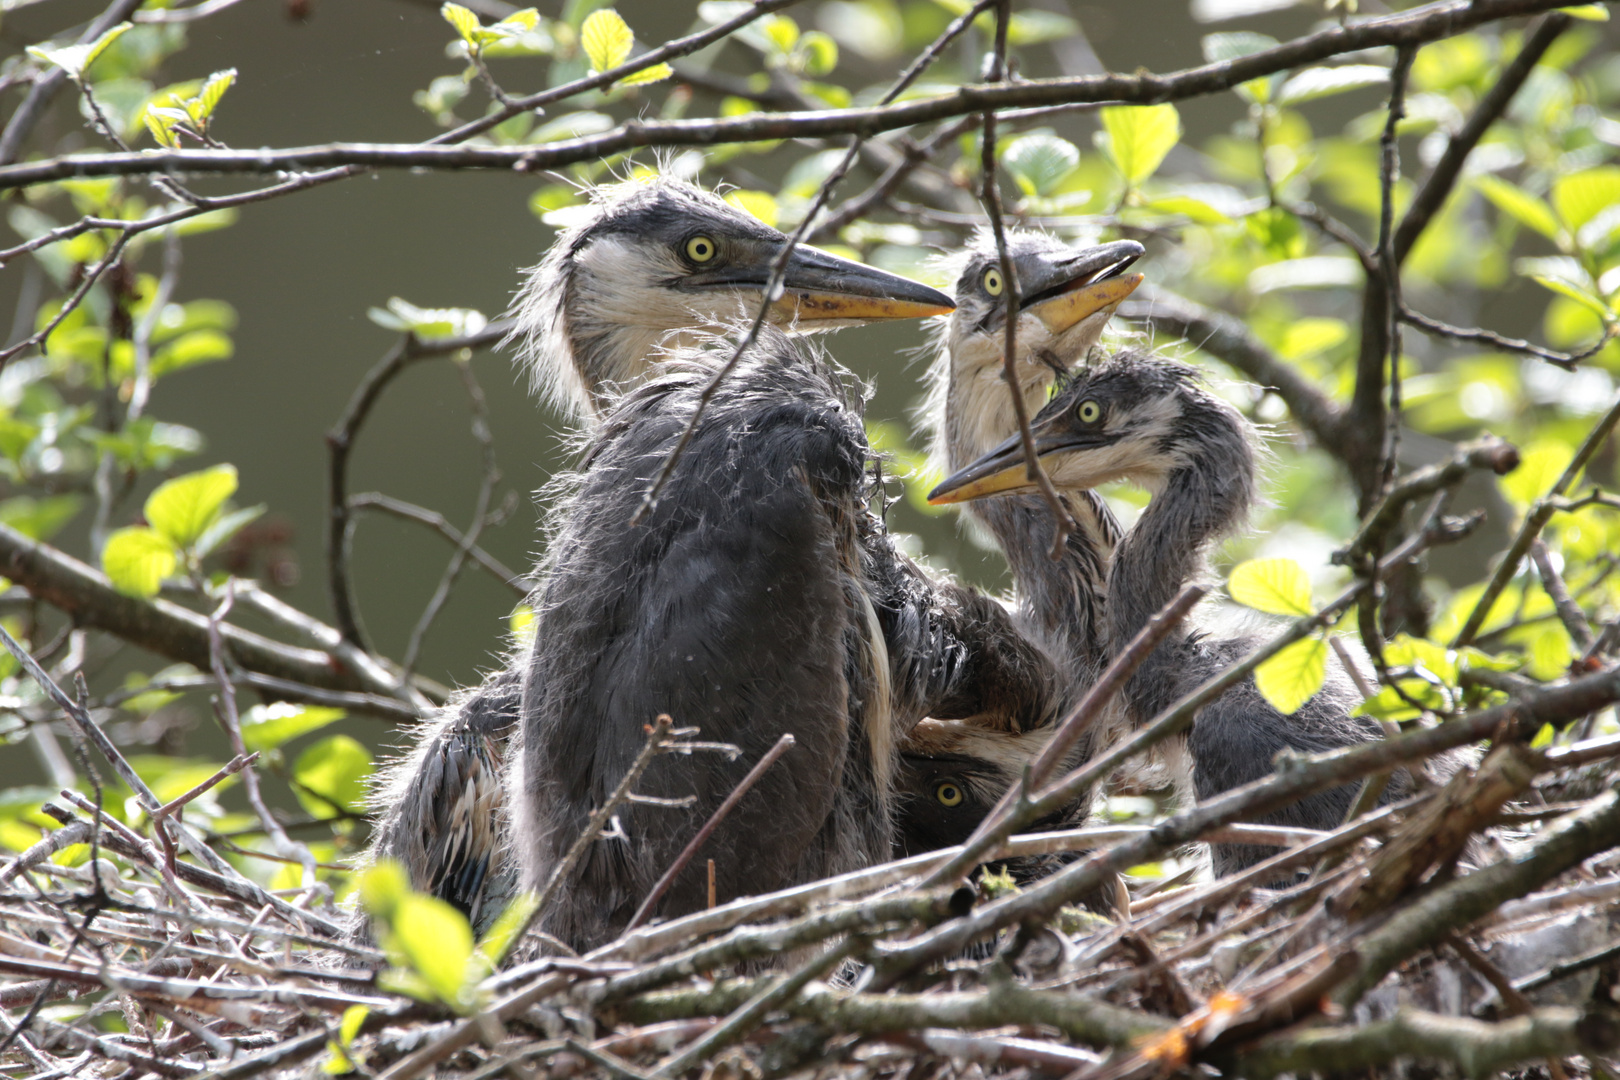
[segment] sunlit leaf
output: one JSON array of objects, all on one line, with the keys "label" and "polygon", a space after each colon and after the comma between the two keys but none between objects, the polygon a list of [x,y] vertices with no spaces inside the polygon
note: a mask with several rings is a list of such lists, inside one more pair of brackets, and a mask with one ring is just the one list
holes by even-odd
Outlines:
[{"label": "sunlit leaf", "polygon": [[234,83],[237,77],[237,69],[231,68],[213,73],[208,79],[197,96],[201,119],[209,118],[226,92]]},{"label": "sunlit leaf", "polygon": [[725,201],[751,215],[768,226],[775,227],[778,219],[779,209],[775,198],[766,191],[738,190],[728,193],[725,197]]},{"label": "sunlit leaf", "polygon": [[391,943],[402,954],[409,967],[421,976],[439,999],[450,1004],[458,1003],[462,995],[474,943],[471,929],[466,918],[448,903],[436,897],[411,892],[400,899],[390,921]]},{"label": "sunlit leaf", "polygon": [[345,711],[339,708],[278,702],[273,704],[255,706],[242,715],[240,724],[244,744],[249,751],[276,749],[285,743],[326,726],[345,716]]},{"label": "sunlit leaf", "polygon": [[365,870],[360,876],[358,891],[362,907],[372,917],[386,921],[391,919],[401,899],[410,893],[408,874],[400,863],[392,859],[380,859],[375,865]]},{"label": "sunlit leaf", "polygon": [[478,41],[478,31],[482,28],[477,14],[462,5],[451,2],[445,2],[439,11],[444,19],[451,24],[461,38],[469,45],[476,45]]},{"label": "sunlit leaf", "polygon": [[1281,712],[1291,715],[1312,698],[1324,684],[1326,672],[1326,660],[1329,647],[1325,640],[1313,636],[1289,645],[1259,665],[1254,672],[1256,687],[1265,699]]},{"label": "sunlit leaf", "polygon": [[1029,134],[1013,140],[1003,153],[1002,162],[1018,183],[1025,195],[1048,195],[1079,166],[1080,156],[1078,149],[1071,143],[1055,136],[1043,134]]},{"label": "sunlit leaf", "polygon": [[1539,440],[1522,449],[1518,468],[1500,480],[1503,492],[1522,508],[1548,494],[1574,458],[1573,449],[1566,443],[1556,440]]},{"label": "sunlit leaf", "polygon": [[134,26],[126,22],[111,27],[92,42],[61,47],[29,46],[26,51],[37,59],[61,68],[76,81],[82,80],[85,72],[110,45]]},{"label": "sunlit leaf", "polygon": [[1542,274],[1530,274],[1531,279],[1545,288],[1575,302],[1603,319],[1611,319],[1614,314],[1603,300],[1579,285],[1566,279]]},{"label": "sunlit leaf", "polygon": [[1542,199],[1498,177],[1487,175],[1475,177],[1473,182],[1475,187],[1500,210],[1524,225],[1549,238],[1556,239],[1560,231],[1560,225],[1551,207]]},{"label": "sunlit leaf", "polygon": [[1602,3],[1593,3],[1559,9],[1561,14],[1583,20],[1597,22],[1608,22],[1610,17],[1608,6]]},{"label": "sunlit leaf", "polygon": [[633,33],[623,18],[613,8],[606,8],[594,12],[586,18],[581,29],[581,46],[595,73],[605,72],[622,64],[629,55],[634,41]]},{"label": "sunlit leaf", "polygon": [[143,513],[151,526],[178,547],[188,547],[198,539],[213,521],[225,502],[238,488],[238,477],[235,465],[223,464],[170,480],[159,486],[146,501]]},{"label": "sunlit leaf", "polygon": [[142,527],[131,527],[112,532],[102,550],[102,569],[118,591],[138,597],[151,597],[157,594],[164,579],[174,573],[178,563],[178,553],[173,542],[153,529]]},{"label": "sunlit leaf", "polygon": [[1220,211],[1204,201],[1184,195],[1174,195],[1150,200],[1143,204],[1148,209],[1170,215],[1179,215],[1197,224],[1206,225],[1232,223],[1232,219]]},{"label": "sunlit leaf", "polygon": [[1134,186],[1152,175],[1179,140],[1181,133],[1179,114],[1173,104],[1147,106],[1114,106],[1100,109],[1101,118],[1106,135],[1105,146],[1110,157],[1129,184]]},{"label": "sunlit leaf", "polygon": [[1279,105],[1294,105],[1350,91],[1388,83],[1388,69],[1376,65],[1348,64],[1335,67],[1308,68],[1288,79],[1276,96]]},{"label": "sunlit leaf", "polygon": [[366,782],[372,770],[372,757],[365,747],[349,736],[335,735],[310,746],[300,755],[294,768],[295,793],[306,810],[315,818],[326,819],[342,813],[362,813],[365,807]]},{"label": "sunlit leaf", "polygon": [[511,901],[478,943],[478,949],[488,960],[492,966],[499,964],[517,940],[517,934],[528,922],[537,905],[539,897],[536,893],[526,890]]},{"label": "sunlit leaf", "polygon": [[75,494],[35,498],[28,496],[17,496],[0,502],[0,521],[35,541],[48,541],[76,515],[83,503],[85,497]]},{"label": "sunlit leaf", "polygon": [[1234,601],[1257,610],[1273,614],[1291,616],[1305,616],[1313,613],[1312,592],[1309,577],[1297,561],[1285,558],[1267,558],[1247,561],[1236,566],[1229,576],[1228,589]]},{"label": "sunlit leaf", "polygon": [[618,87],[628,87],[640,85],[652,84],[672,77],[674,73],[673,69],[668,63],[660,62],[617,80],[614,85]]},{"label": "sunlit leaf", "polygon": [[1528,654],[1527,672],[1533,677],[1542,680],[1552,680],[1566,675],[1574,656],[1572,643],[1562,624],[1553,623],[1541,628],[1531,642]]}]

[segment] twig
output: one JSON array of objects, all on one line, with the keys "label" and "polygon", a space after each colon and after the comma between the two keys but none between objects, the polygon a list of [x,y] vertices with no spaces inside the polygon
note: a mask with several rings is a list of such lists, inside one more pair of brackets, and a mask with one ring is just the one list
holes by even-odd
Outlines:
[{"label": "twig", "polygon": [[[466,536],[439,512],[378,492],[369,492],[353,496],[348,500],[351,510],[373,509],[406,520],[418,522],[438,532],[458,548],[465,544]],[[521,599],[529,594],[527,575],[511,570],[482,547],[475,543],[466,549],[470,557]]]},{"label": "twig", "polygon": [[1530,546],[1530,555],[1536,567],[1544,589],[1553,602],[1558,615],[1574,643],[1584,653],[1594,645],[1594,636],[1585,615],[1570,595],[1566,584],[1551,560],[1551,556],[1543,540],[1538,537]]},{"label": "twig", "polygon": [[216,786],[227,778],[255,764],[261,755],[257,750],[244,756],[237,756],[199,784],[159,807],[150,817],[155,824],[177,812],[184,806]]},{"label": "twig", "polygon": [[1577,352],[1563,352],[1536,345],[1523,339],[1511,338],[1489,330],[1477,328],[1460,328],[1415,311],[1403,304],[1399,310],[1401,320],[1431,335],[1487,345],[1501,351],[1521,354],[1541,359],[1565,370],[1575,370],[1581,361],[1588,359],[1604,349],[1620,330],[1614,323],[1606,323],[1598,339],[1591,345]]},{"label": "twig", "polygon": [[[1107,75],[1023,81],[992,86],[971,85],[932,98],[861,109],[756,115],[728,119],[632,121],[607,132],[533,148],[428,144],[331,144],[284,150],[170,150],[129,154],[82,154],[0,167],[0,190],[82,176],[163,173],[270,173],[325,167],[462,169],[481,168],[544,170],[611,156],[645,146],[703,145],[857,134],[869,138],[879,133],[988,110],[1101,102],[1145,104],[1180,100],[1220,92],[1254,79],[1351,52],[1393,45],[1413,45],[1459,34],[1487,22],[1551,10],[1568,0],[1447,0],[1410,11],[1322,29],[1292,41],[1239,58],[1165,74]],[[453,132],[438,138],[464,137]]]},{"label": "twig", "polygon": [[[1107,709],[1122,686],[1168,634],[1173,631],[1208,590],[1202,585],[1188,585],[1161,611],[1155,614],[1109,665],[1065,718],[1059,723],[1049,743],[1029,766],[1027,785],[1014,786],[1007,791],[964,844],[962,850],[924,880],[924,887],[955,880],[983,859],[986,854],[1013,831],[1036,819],[1027,793],[1043,786],[1092,722]],[[1107,775],[1100,768],[1095,775]]]},{"label": "twig", "polygon": [[667,890],[720,824],[755,784],[796,741],[791,734],[783,734],[779,739],[748,772],[676,857],[650,891],[625,927],[625,934],[634,929],[649,915]]},{"label": "twig", "polygon": [[1400,175],[1397,126],[1404,117],[1406,84],[1417,49],[1408,45],[1398,49],[1390,74],[1390,93],[1386,122],[1380,141],[1380,210],[1377,255],[1385,298],[1383,335],[1388,367],[1388,410],[1386,416],[1385,450],[1381,470],[1380,492],[1387,492],[1394,479],[1399,448],[1401,415],[1401,341],[1399,313],[1403,306],[1399,262],[1394,253],[1394,203],[1396,182]]},{"label": "twig", "polygon": [[487,400],[467,360],[458,358],[453,364],[468,396],[472,413],[472,434],[481,451],[482,469],[473,512],[467,531],[453,553],[418,621],[412,630],[401,664],[407,679],[416,665],[424,637],[449,597],[452,588],[488,521],[491,499],[501,474],[497,463],[493,436],[489,425]]},{"label": "twig", "polygon": [[1532,506],[1518,532],[1452,644],[1455,649],[1472,643],[1508,582],[1517,574],[1520,565],[1531,545],[1559,507],[1556,502],[1568,489],[1620,420],[1620,396],[1615,401],[1589,432],[1578,448],[1571,462],[1550,490]]}]

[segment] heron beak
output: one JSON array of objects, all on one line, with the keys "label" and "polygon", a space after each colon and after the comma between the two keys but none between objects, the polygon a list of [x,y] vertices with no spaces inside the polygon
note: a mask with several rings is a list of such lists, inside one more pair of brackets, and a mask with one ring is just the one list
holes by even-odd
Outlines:
[{"label": "heron beak", "polygon": [[881,320],[925,318],[954,311],[954,304],[946,294],[909,279],[799,244],[790,256],[783,280],[784,294],[772,304],[773,312],[785,322],[827,322],[855,324]]},{"label": "heron beak", "polygon": [[1145,248],[1133,241],[1120,241],[1080,251],[1074,258],[1052,263],[1040,280],[1029,282],[1021,310],[1037,316],[1052,334],[1059,334],[1098,313],[1108,315],[1145,280],[1141,273],[1125,274],[1125,270],[1143,255]]},{"label": "heron beak", "polygon": [[[1016,434],[972,463],[948,477],[930,492],[927,501],[932,505],[945,505],[976,500],[998,494],[1006,494],[1037,490],[1037,483],[1029,477],[1021,435]],[[1043,431],[1038,424],[1031,430],[1037,456],[1045,465],[1049,458],[1063,452],[1098,445],[1097,433],[1067,430]]]}]

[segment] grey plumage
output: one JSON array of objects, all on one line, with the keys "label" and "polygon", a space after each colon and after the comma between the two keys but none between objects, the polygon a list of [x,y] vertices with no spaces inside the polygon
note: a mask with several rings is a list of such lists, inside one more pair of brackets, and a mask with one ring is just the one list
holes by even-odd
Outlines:
[{"label": "grey plumage", "polygon": [[[564,233],[532,275],[517,304],[524,361],[545,394],[599,430],[553,545],[534,654],[517,657],[431,720],[411,754],[386,770],[376,800],[381,819],[368,857],[398,857],[417,886],[437,893],[487,925],[517,885],[516,853],[531,852],[529,880],[538,881],[560,837],[583,821],[581,808],[617,780],[650,714],[607,736],[589,718],[640,709],[672,687],[699,696],[672,699],[721,712],[676,719],[707,728],[739,722],[739,701],[792,700],[805,671],[843,679],[841,713],[834,682],[811,687],[828,696],[806,720],[816,726],[789,758],[814,756],[824,776],[793,778],[805,809],[773,807],[819,829],[810,848],[778,849],[772,873],[751,879],[746,859],[727,869],[726,889],[876,858],[887,853],[893,739],[923,715],[978,717],[991,728],[1047,724],[1059,706],[1056,673],[1043,653],[1016,633],[1001,606],[974,591],[931,581],[897,551],[864,501],[866,448],[856,406],[825,363],[802,357],[774,331],[728,384],[703,444],[730,449],[684,462],[650,525],[632,530],[625,524],[647,478],[638,472],[682,423],[718,352],[693,347],[755,302],[787,238],[690,185],[663,180],[597,192],[582,220]],[[949,300],[924,286],[806,248],[788,253],[785,294],[771,305],[772,322],[800,330],[946,311]],[[548,916],[548,923],[576,942],[609,933],[674,852],[655,842],[628,862],[613,850],[595,851],[575,907]],[[517,845],[505,847],[498,825],[509,796],[496,771],[523,716],[533,718],[538,762]],[[700,807],[736,779],[721,767],[683,774],[661,761],[649,784],[699,787]],[[694,648],[677,654],[643,633],[660,619],[688,620]],[[611,667],[630,654],[653,666],[592,686],[583,663]],[[646,822],[655,840],[701,824],[701,810]],[[728,625],[738,632],[735,649],[695,641]],[[740,736],[749,746],[776,738],[766,718]],[[671,348],[685,350],[666,378],[647,386]],[[691,903],[689,883],[664,900],[665,911]],[[695,237],[704,241],[701,264],[680,256]],[[612,597],[603,613],[568,597]],[[789,579],[803,579],[787,607],[776,606]],[[668,549],[646,539],[655,533],[673,538]],[[691,589],[704,573],[716,587]],[[784,869],[784,849],[799,861]]]},{"label": "grey plumage", "polygon": [[[627,526],[631,510],[685,428],[714,365],[692,356],[624,396],[596,432],[573,493],[559,511],[560,528],[537,600],[534,644],[523,683],[521,748],[514,771],[514,845],[531,888],[541,884],[636,755],[644,726],[660,713],[744,750],[737,762],[711,756],[662,757],[649,769],[639,791],[660,798],[697,797],[690,811],[632,804],[618,815],[627,840],[599,840],[542,921],[544,929],[579,948],[600,943],[622,927],[673,857],[748,769],[784,731],[799,744],[768,772],[712,837],[703,853],[716,859],[718,899],[765,891],[884,860],[894,846],[891,793],[896,739],[922,715],[1000,715],[989,722],[1008,727],[1048,722],[1054,705],[1042,654],[1021,643],[994,602],[951,586],[935,587],[899,556],[865,507],[867,446],[858,403],[827,363],[767,330],[712,399],[656,508],[639,527]],[[666,916],[692,910],[705,902],[704,876],[695,864],[679,877],[656,910]],[[990,648],[964,635],[1002,634]]]},{"label": "grey plumage", "polygon": [[[1194,368],[1129,349],[1101,364],[1081,370],[1034,421],[1037,451],[1054,482],[1062,490],[1081,490],[1124,478],[1149,489],[1153,500],[1116,547],[1109,572],[1105,623],[1111,650],[1119,649],[1188,582],[1207,574],[1207,553],[1213,543],[1245,524],[1256,493],[1256,436],[1239,411],[1203,387]],[[1354,695],[1337,673],[1310,702],[1289,717],[1279,713],[1247,679],[1205,707],[1197,716],[1188,740],[1199,797],[1205,798],[1264,777],[1279,751],[1317,752],[1381,737],[1371,719],[1348,715]],[[1142,723],[1251,649],[1255,643],[1243,637],[1213,638],[1191,629],[1167,637],[1127,683],[1124,693],[1134,720]],[[1010,440],[936,488],[935,497],[978,497],[1025,488],[1022,447]],[[1341,787],[1318,793],[1261,819],[1270,823],[1325,829],[1340,824],[1355,792]],[[1214,850],[1216,873],[1230,873],[1271,854],[1264,848],[1217,845]],[[1409,788],[1410,776],[1397,773],[1385,798]]]}]

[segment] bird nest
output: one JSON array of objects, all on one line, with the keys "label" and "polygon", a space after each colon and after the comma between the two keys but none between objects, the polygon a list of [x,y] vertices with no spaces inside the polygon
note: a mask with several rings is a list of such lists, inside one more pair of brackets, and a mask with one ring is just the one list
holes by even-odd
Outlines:
[{"label": "bird nest", "polygon": [[[983,841],[995,859],[1069,852],[1022,885],[982,869],[964,886],[961,848],[934,853],[640,927],[583,956],[549,955],[532,935],[503,966],[440,901],[387,890],[386,872],[365,885],[385,949],[354,943],[325,884],[271,894],[244,876],[186,859],[182,825],[135,831],[71,792],[46,807],[62,826],[0,871],[0,1068],[9,1076],[251,1076],[324,1073],[386,1076],[766,1076],[828,1072],[851,1076],[1045,1075],[1116,1080],[1200,1067],[1253,1078],[1420,1063],[1471,1076],[1529,1065],[1553,1075],[1614,1075],[1620,1025],[1613,1003],[1620,957],[1620,794],[1608,765],[1620,744],[1611,736],[1544,754],[1506,743],[1446,783],[1322,833],[1221,824],[1291,777],[1277,777],[1150,826],[1096,828]],[[1143,874],[1143,856],[1185,854],[1192,838],[1284,845],[1277,854],[1227,879],[1183,882]],[[76,843],[94,848],[76,867],[51,858]]]}]

